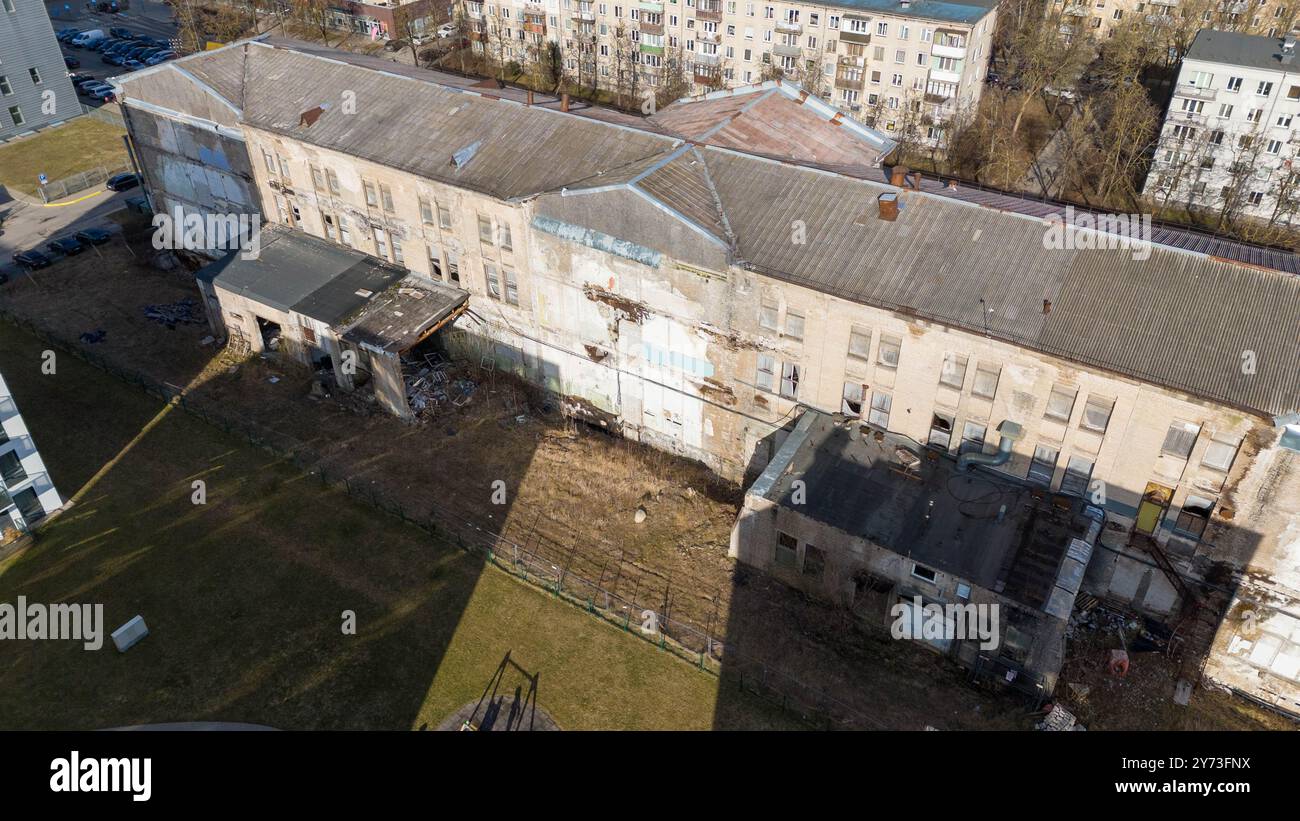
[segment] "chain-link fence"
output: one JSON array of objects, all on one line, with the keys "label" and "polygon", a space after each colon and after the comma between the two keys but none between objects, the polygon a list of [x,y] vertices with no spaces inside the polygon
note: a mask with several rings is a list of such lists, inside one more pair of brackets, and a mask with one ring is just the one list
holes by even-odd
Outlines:
[{"label": "chain-link fence", "polygon": [[104,167],[101,166],[69,177],[47,183],[37,188],[44,202],[48,203],[103,184],[111,177],[118,174],[132,171],[131,166]]},{"label": "chain-link fence", "polygon": [[294,438],[239,417],[220,404],[194,398],[179,387],[121,367],[101,355],[55,335],[25,319],[0,308],[0,317],[45,342],[165,401],[169,401],[208,424],[293,463],[300,470],[315,477],[324,487],[342,490],[352,498],[420,528],[440,542],[477,555],[509,574],[686,660],[721,679],[722,683],[762,698],[792,712],[811,725],[827,729],[884,729],[882,722],[838,698],[764,662],[741,655],[732,644],[697,625],[665,613],[662,591],[646,589],[644,595],[620,593],[569,569],[573,557],[550,539],[503,535],[501,523],[443,505],[431,504],[428,514],[415,512],[368,481],[360,481],[343,471],[327,468],[325,458]]}]

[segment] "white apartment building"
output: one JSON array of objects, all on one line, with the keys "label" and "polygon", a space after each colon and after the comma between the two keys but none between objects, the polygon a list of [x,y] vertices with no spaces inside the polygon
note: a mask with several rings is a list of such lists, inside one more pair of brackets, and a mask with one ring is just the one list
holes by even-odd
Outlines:
[{"label": "white apartment building", "polygon": [[1234,215],[1251,217],[1279,224],[1290,224],[1300,203],[1299,179],[1292,168],[1300,108],[1300,64],[1296,64],[1295,38],[1276,38],[1209,30],[1199,31],[1180,67],[1175,90],[1165,117],[1153,166],[1145,184],[1144,195],[1156,205],[1183,205],[1209,211],[1227,210]]},{"label": "white apartment building", "polygon": [[585,0],[495,1],[465,0],[463,15],[476,49],[527,66],[547,41],[558,44],[565,74],[580,84],[610,89],[635,87],[640,98],[664,83],[666,68],[676,59],[693,93],[751,84],[778,77],[791,79],[867,124],[889,133],[899,130],[904,122],[914,122],[929,142],[941,139],[941,123],[959,109],[971,108],[978,102],[985,78],[997,16],[993,0],[960,0],[946,4],[921,0],[846,0],[836,3],[766,2],[759,0],[616,0],[607,3]]},{"label": "white apartment building", "polygon": [[1061,15],[1061,33],[1071,36],[1082,34],[1096,40],[1109,39],[1120,26],[1136,23],[1147,27],[1157,36],[1164,36],[1172,48],[1199,29],[1207,28],[1276,37],[1284,36],[1293,26],[1295,5],[1287,0],[1240,0],[1233,2],[1218,0],[1048,0],[1047,10]]},{"label": "white apartment building", "polygon": [[25,422],[4,379],[0,375],[0,544],[7,544],[38,521],[61,506],[62,500],[52,482]]}]

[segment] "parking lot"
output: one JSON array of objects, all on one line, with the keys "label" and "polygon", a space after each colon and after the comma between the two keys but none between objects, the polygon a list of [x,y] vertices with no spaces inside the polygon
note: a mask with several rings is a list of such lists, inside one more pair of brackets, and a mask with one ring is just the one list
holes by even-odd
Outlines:
[{"label": "parking lot", "polygon": [[[84,5],[70,4],[76,16],[63,15],[56,6],[50,6],[52,26],[56,32],[69,28],[85,31],[100,29],[107,33],[110,28],[125,28],[137,37],[142,35],[175,44],[178,36],[177,27],[172,17],[172,8],[158,0],[134,0],[129,9],[117,14],[87,10]],[[84,48],[77,48],[65,43],[60,43],[63,55],[79,62],[79,67],[70,69],[69,73],[101,80],[125,73],[123,68],[104,63],[100,53]],[[79,94],[79,100],[86,105],[99,106],[105,103]]]}]

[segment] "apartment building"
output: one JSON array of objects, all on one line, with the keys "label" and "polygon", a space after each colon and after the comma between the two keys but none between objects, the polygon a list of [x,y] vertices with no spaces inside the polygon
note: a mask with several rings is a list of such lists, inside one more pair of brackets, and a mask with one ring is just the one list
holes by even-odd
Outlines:
[{"label": "apartment building", "polygon": [[1181,50],[1199,29],[1206,28],[1279,38],[1292,30],[1295,20],[1296,4],[1287,0],[1241,0],[1235,2],[1220,0],[1049,0],[1047,8],[1060,17],[1060,31],[1068,36],[1083,35],[1096,40],[1109,39],[1120,26],[1137,24],[1172,47]]},{"label": "apartment building", "polygon": [[449,0],[374,0],[370,2],[359,2],[355,0],[341,0],[329,6],[326,13],[328,22],[333,28],[352,32],[372,38],[401,39],[410,36],[432,36],[437,25],[450,19]]},{"label": "apartment building", "polygon": [[7,544],[63,504],[6,382],[0,375],[0,544]]},{"label": "apartment building", "polygon": [[[1042,216],[967,202],[956,195],[889,186],[808,153],[810,144],[838,159],[857,142],[874,159],[882,146],[827,121],[790,130],[779,127],[804,111],[797,97],[738,93],[699,103],[702,121],[757,104],[780,107],[751,122],[722,117],[737,130],[703,127],[699,139],[548,109],[251,41],[178,61],[119,80],[125,107],[144,106],[169,122],[127,117],[132,128],[202,127],[207,115],[225,118],[252,160],[253,188],[269,221],[393,264],[467,294],[465,314],[441,332],[448,348],[548,388],[567,412],[627,437],[696,459],[736,482],[764,473],[805,413],[831,415],[859,441],[896,441],[922,463],[978,456],[997,482],[1060,511],[1093,505],[1106,516],[1084,581],[1091,592],[1154,615],[1177,616],[1183,594],[1146,552],[1155,549],[1186,577],[1228,572],[1246,597],[1266,588],[1272,601],[1300,600],[1300,582],[1290,570],[1300,515],[1300,345],[1295,334],[1300,288],[1295,258],[1250,248],[1246,265],[1224,257],[1233,250],[1155,246],[1147,256],[1090,243],[1050,248]],[[790,534],[794,545],[755,535],[735,548],[740,559],[801,577],[826,549],[824,567],[849,565],[858,543]],[[220,296],[214,309],[245,324],[257,304],[228,305]],[[929,502],[951,508],[964,498],[944,492],[914,507],[923,520]],[[763,139],[762,157],[740,148],[745,128]],[[137,147],[157,144],[155,134],[132,134]],[[822,459],[852,458],[830,447]],[[172,183],[145,175],[150,188]]]},{"label": "apartment building", "polygon": [[580,86],[593,85],[642,97],[668,83],[676,72],[693,94],[783,77],[824,98],[857,119],[889,134],[908,126],[923,140],[940,141],[943,123],[958,110],[974,107],[981,95],[997,17],[992,0],[963,0],[951,3],[926,0],[847,0],[841,3],[781,3],[758,0],[687,0],[595,2],[572,0],[467,2],[463,6],[464,20],[476,49],[493,58],[529,65],[547,42],[558,44],[565,74]]},{"label": "apartment building", "polygon": [[0,0],[0,142],[42,127],[57,123],[81,114],[81,106],[71,83],[49,17],[41,0]]},{"label": "apartment building", "polygon": [[1296,131],[1300,126],[1300,68],[1295,37],[1276,38],[1210,30],[1199,31],[1180,67],[1173,95],[1163,123],[1152,167],[1144,186],[1144,196],[1155,205],[1171,204],[1253,218],[1273,224],[1290,225],[1300,205],[1300,177],[1292,167],[1296,151]]}]

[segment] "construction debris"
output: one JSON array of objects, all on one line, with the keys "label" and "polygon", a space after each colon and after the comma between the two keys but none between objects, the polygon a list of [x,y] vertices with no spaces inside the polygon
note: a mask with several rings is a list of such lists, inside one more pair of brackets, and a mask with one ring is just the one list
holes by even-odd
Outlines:
[{"label": "construction debris", "polygon": [[1053,704],[1052,708],[1045,718],[1036,725],[1036,729],[1042,731],[1082,731],[1087,729],[1078,723],[1076,717],[1070,712],[1058,704]]},{"label": "construction debris", "polygon": [[417,418],[424,420],[432,418],[440,410],[463,407],[470,402],[478,387],[477,383],[467,378],[451,378],[451,362],[436,353],[419,356],[402,356],[406,393],[408,404]]},{"label": "construction debris", "polygon": [[153,304],[143,307],[146,318],[164,325],[173,331],[178,324],[196,324],[203,321],[199,309],[199,303],[195,300],[187,298],[171,304]]}]

